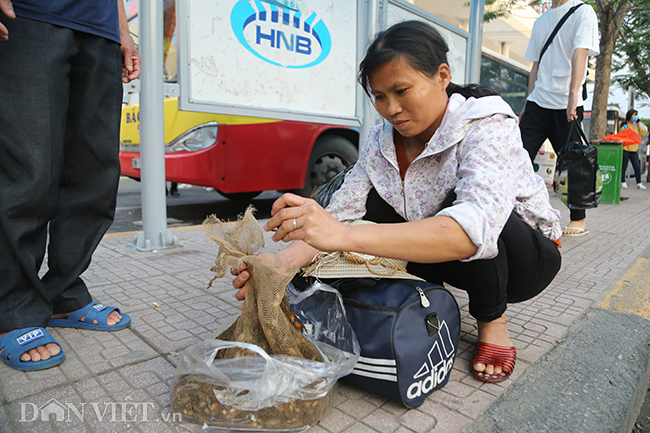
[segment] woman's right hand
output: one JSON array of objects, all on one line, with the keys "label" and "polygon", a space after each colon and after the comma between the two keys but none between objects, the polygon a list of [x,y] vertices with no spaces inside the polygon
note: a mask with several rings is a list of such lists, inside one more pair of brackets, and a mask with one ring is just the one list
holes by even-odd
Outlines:
[{"label": "woman's right hand", "polygon": [[[236,268],[231,268],[231,274],[236,276],[232,283],[233,287],[238,290],[235,295],[236,299],[241,301],[244,300],[245,296],[246,283],[250,277],[250,273],[246,270],[248,265],[243,264]],[[272,263],[273,265],[281,270],[289,271],[291,269],[291,265],[288,260],[287,260],[277,253],[273,254],[269,253],[262,253],[257,256]]]}]

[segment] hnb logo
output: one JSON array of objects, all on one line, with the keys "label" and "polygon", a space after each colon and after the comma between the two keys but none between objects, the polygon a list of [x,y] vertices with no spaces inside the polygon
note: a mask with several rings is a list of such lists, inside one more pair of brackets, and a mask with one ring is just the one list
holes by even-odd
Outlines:
[{"label": "hnb logo", "polygon": [[36,340],[43,337],[45,335],[44,334],[41,329],[35,329],[25,334],[24,334],[17,338],[17,343],[22,346],[27,344],[32,341]]},{"label": "hnb logo", "polygon": [[440,337],[433,345],[428,354],[428,362],[425,362],[420,369],[414,376],[414,382],[407,388],[407,399],[413,399],[429,393],[443,383],[451,371],[454,361],[454,355],[455,349],[449,331],[447,324],[443,321],[438,334]]},{"label": "hnb logo", "polygon": [[265,0],[270,9],[266,9],[261,0],[239,0],[232,9],[231,16],[231,25],[235,35],[241,44],[250,52],[262,60],[277,66],[294,69],[307,68],[317,65],[327,58],[331,50],[331,37],[328,29],[322,20],[318,19],[316,13],[312,13],[305,19],[300,11],[301,5],[297,2],[289,0]]}]

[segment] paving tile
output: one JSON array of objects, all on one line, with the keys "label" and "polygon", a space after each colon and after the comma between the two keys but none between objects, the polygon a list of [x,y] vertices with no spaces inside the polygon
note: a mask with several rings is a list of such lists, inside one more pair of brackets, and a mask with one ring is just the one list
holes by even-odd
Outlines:
[{"label": "paving tile", "polygon": [[162,382],[157,382],[145,388],[147,389],[148,394],[154,397],[160,396],[164,394],[168,394],[170,390],[169,386],[166,383]]},{"label": "paving tile", "polygon": [[2,432],[4,428],[8,433],[10,430],[10,419],[5,408],[2,406],[0,406],[0,432]]},{"label": "paving tile", "polygon": [[396,419],[395,414],[389,412],[383,409],[378,409],[362,419],[365,424],[371,426],[376,430],[383,433],[391,433],[396,431],[400,426],[400,422]]},{"label": "paving tile", "polygon": [[402,425],[416,432],[424,432],[429,430],[435,426],[436,422],[436,418],[430,415],[419,410],[410,410],[405,413],[399,417],[399,420]]},{"label": "paving tile", "polygon": [[329,432],[336,433],[342,432],[349,427],[355,424],[356,420],[343,412],[335,408],[333,408],[326,413],[319,423],[320,426],[328,430]]},{"label": "paving tile", "polygon": [[460,431],[473,420],[466,416],[462,415],[443,406],[434,401],[426,400],[418,410],[435,417],[436,423],[430,431],[432,433],[455,433]]},{"label": "paving tile", "polygon": [[25,373],[12,369],[2,363],[0,370],[12,370],[7,372],[0,378],[0,386],[7,402],[17,401],[45,390],[55,389],[61,385],[66,383],[67,379],[60,369],[60,367],[56,367],[42,371]]},{"label": "paving tile", "polygon": [[354,425],[345,430],[344,433],[373,433],[377,431],[364,424],[363,424],[358,423]]},{"label": "paving tile", "polygon": [[[11,426],[11,431],[26,432],[169,432],[182,431],[174,424],[138,420],[134,423],[98,421],[92,403],[98,406],[130,402],[153,404],[152,415],[157,419],[169,409],[169,385],[181,351],[188,346],[211,336],[220,324],[241,313],[240,302],[235,300],[230,277],[215,281],[212,288],[208,288],[217,247],[197,228],[178,233],[182,247],[143,253],[127,247],[130,238],[102,240],[84,277],[95,300],[120,307],[133,318],[132,328],[114,333],[95,333],[72,329],[57,329],[52,331],[66,352],[67,360],[63,365],[43,372],[22,373],[0,365],[0,426]],[[549,287],[533,300],[508,306],[508,328],[518,353],[517,368],[510,379],[498,385],[482,384],[470,375],[472,354],[477,339],[476,322],[468,313],[466,292],[448,286],[461,307],[461,339],[448,385],[430,396],[419,409],[408,410],[399,404],[344,383],[340,385],[334,396],[334,406],[312,430],[317,433],[364,432],[401,432],[422,431],[457,433],[495,400],[563,337],[569,328],[616,280],[650,244],[650,232],[631,233],[617,224],[623,214],[645,215],[650,207],[650,198],[632,191],[635,195],[620,206],[603,206],[589,211],[590,237],[563,239],[563,267]],[[44,404],[51,398],[72,404],[86,404],[89,420],[58,425],[54,420],[46,423],[20,423],[20,403]],[[567,209],[552,195],[552,203],[562,212],[562,222],[568,221]],[[277,251],[283,245],[267,242],[266,251]]]},{"label": "paving tile", "polygon": [[339,410],[349,415],[358,420],[360,420],[378,408],[374,405],[362,399],[350,399],[343,403],[336,406]]},{"label": "paving tile", "polygon": [[450,409],[474,418],[476,417],[496,399],[496,397],[480,389],[477,390],[468,397],[461,398],[445,392],[444,387],[442,392],[436,400],[440,404]]},{"label": "paving tile", "polygon": [[318,424],[317,425],[310,427],[308,431],[311,433],[327,433],[330,431],[320,426],[322,425]]},{"label": "paving tile", "polygon": [[517,361],[521,360],[526,361],[530,363],[534,362],[547,352],[553,347],[553,343],[548,343],[536,340],[522,349],[517,349]]},{"label": "paving tile", "polygon": [[396,416],[399,416],[406,412],[408,409],[406,408],[402,405],[396,402],[392,401],[387,401],[387,403],[382,406],[382,409]]},{"label": "paving tile", "polygon": [[361,399],[370,393],[355,386],[343,382],[339,388],[339,392],[344,396],[349,399]]},{"label": "paving tile", "polygon": [[376,407],[380,407],[384,405],[388,400],[385,398],[373,393],[370,393],[363,397],[363,400],[371,404]]},{"label": "paving tile", "polygon": [[[450,380],[443,389],[448,393],[460,398],[465,398],[470,396],[476,391],[476,387],[471,386],[466,384],[464,384],[458,381],[452,381]],[[432,396],[436,395],[434,393]]]},{"label": "paving tile", "polygon": [[396,431],[396,433],[410,433],[414,431],[404,426],[400,426]]}]

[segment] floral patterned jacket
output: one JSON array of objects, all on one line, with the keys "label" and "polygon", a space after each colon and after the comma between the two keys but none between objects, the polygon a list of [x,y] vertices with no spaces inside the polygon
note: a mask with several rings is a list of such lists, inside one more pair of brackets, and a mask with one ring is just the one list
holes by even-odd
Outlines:
[{"label": "floral patterned jacket", "polygon": [[[361,149],[358,162],[348,174],[343,185],[333,196],[327,210],[338,220],[346,223],[363,218],[366,212],[365,206],[368,193],[374,187],[380,196],[409,222],[437,215],[445,215],[455,219],[463,228],[478,249],[477,253],[466,261],[496,257],[498,238],[513,209],[525,222],[551,240],[557,240],[561,237],[560,213],[551,207],[546,186],[542,178],[535,174],[527,152],[522,145],[517,118],[507,103],[499,96],[466,99],[457,93],[450,98],[443,120],[423,151],[407,169],[403,184],[400,176],[393,139],[393,128],[389,121],[372,129],[367,142]],[[452,190],[458,196],[451,207],[440,209],[442,202]]]}]

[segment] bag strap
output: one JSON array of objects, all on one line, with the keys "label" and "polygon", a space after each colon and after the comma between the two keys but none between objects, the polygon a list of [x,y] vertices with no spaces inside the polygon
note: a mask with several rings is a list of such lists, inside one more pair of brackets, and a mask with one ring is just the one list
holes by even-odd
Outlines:
[{"label": "bag strap", "polygon": [[567,138],[566,141],[567,145],[570,142],[572,133],[574,129],[578,131],[579,135],[579,136],[584,142],[586,146],[589,146],[589,142],[584,132],[580,126],[578,119],[574,119],[571,123],[571,125],[569,129],[569,133]]},{"label": "bag strap", "polygon": [[569,9],[569,10],[561,19],[557,24],[553,31],[547,40],[541,51],[539,59],[537,64],[541,63],[542,58],[544,54],[550,45],[556,35],[559,31],[562,26],[566,21],[569,17],[571,15],[581,6],[585,5],[585,3],[581,3],[576,5]]}]

